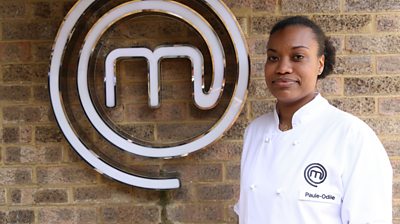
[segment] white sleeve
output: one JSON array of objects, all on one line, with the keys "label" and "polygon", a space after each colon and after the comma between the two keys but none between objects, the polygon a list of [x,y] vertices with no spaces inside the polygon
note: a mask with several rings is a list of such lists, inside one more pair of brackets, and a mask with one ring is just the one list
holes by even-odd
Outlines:
[{"label": "white sleeve", "polygon": [[246,146],[249,129],[249,127],[248,126],[245,130],[243,137],[243,147],[241,156],[240,175],[240,190],[239,199],[235,205],[234,206],[234,210],[235,212],[239,217],[240,220],[240,205],[242,200],[240,199],[243,197],[242,190],[242,184],[243,176],[244,164],[246,160],[248,149],[248,147]]},{"label": "white sleeve", "polygon": [[387,224],[392,223],[392,168],[386,152],[380,141],[372,130],[367,126],[355,134],[350,148],[349,157],[346,161],[347,164],[342,176],[344,191],[341,213],[342,223],[351,224],[371,223],[372,224]]}]

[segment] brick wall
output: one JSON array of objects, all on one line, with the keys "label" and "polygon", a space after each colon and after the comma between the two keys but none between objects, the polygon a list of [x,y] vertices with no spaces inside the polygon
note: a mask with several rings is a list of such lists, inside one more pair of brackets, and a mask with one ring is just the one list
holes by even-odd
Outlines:
[{"label": "brick wall", "polygon": [[[181,189],[170,191],[153,191],[130,187],[105,178],[92,169],[77,156],[69,146],[59,130],[50,108],[47,83],[47,74],[52,44],[61,21],[75,1],[69,0],[0,0],[0,223],[154,223],[237,223],[232,207],[238,195],[239,183],[239,166],[242,132],[250,120],[271,109],[274,101],[266,89],[263,77],[263,67],[266,52],[265,43],[268,31],[274,22],[286,15],[306,15],[318,22],[333,39],[338,50],[338,62],[334,74],[319,83],[319,89],[333,104],[362,118],[375,130],[384,144],[391,159],[394,170],[394,201],[393,205],[394,223],[400,223],[400,66],[400,1],[386,0],[324,0],[224,0],[236,15],[247,39],[251,58],[251,80],[249,88],[249,96],[241,116],[226,136],[211,146],[194,153],[184,158],[167,161],[132,158],[116,155],[116,159],[124,159],[127,165],[135,164],[136,170],[152,173],[178,171],[183,185]],[[179,82],[166,82],[165,91],[167,103],[173,104],[181,101],[175,99],[187,82],[179,79]],[[162,121],[180,118],[175,111],[168,115],[146,114],[130,115],[146,120],[158,119]],[[152,129],[145,125],[139,127],[134,125],[129,127],[145,139],[152,139]],[[131,112],[137,111],[138,105],[126,105]],[[133,85],[140,85],[140,80],[126,80]],[[123,117],[124,113],[116,113],[109,116]],[[165,64],[166,68],[177,66],[170,62]],[[189,123],[186,131],[192,131],[193,123]],[[193,117],[200,116],[186,108]],[[166,133],[174,134],[172,125]],[[214,118],[209,113],[206,118]],[[144,97],[137,99],[141,103]]]}]

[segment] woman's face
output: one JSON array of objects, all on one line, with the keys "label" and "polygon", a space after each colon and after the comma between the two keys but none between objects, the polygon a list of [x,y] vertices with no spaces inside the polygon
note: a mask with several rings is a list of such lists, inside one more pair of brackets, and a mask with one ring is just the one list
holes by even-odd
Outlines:
[{"label": "woman's face", "polygon": [[267,61],[265,65],[265,77],[267,85],[270,91],[277,99],[279,104],[296,105],[302,106],[314,98],[317,80],[318,75],[322,72],[324,64],[324,56],[318,56],[318,44],[312,29],[304,26],[294,25],[285,28],[276,32],[270,36],[267,46]]}]

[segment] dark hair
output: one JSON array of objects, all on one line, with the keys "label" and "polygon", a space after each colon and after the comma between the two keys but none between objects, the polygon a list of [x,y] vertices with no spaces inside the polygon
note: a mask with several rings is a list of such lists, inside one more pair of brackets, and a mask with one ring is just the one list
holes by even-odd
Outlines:
[{"label": "dark hair", "polygon": [[302,16],[292,16],[294,17],[289,17],[282,20],[275,24],[271,30],[270,35],[285,28],[289,26],[303,26],[311,28],[316,37],[317,42],[319,47],[318,52],[318,56],[325,55],[325,60],[323,72],[318,76],[318,80],[324,78],[332,72],[335,62],[336,50],[332,44],[329,38],[327,38],[321,28],[315,23],[311,20],[306,17]]}]

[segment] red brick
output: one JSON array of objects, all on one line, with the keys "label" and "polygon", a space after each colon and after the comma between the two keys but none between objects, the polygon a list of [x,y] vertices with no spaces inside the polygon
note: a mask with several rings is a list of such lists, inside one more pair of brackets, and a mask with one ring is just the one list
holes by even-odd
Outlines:
[{"label": "red brick", "polygon": [[[6,85],[8,86],[0,86],[0,102],[3,101],[11,101],[15,102],[16,101],[25,102],[29,101],[29,100],[31,96],[31,87],[27,86],[11,85],[12,86]],[[1,45],[0,48],[1,50]]]},{"label": "red brick", "polygon": [[173,222],[183,222],[183,223],[187,222],[216,223],[222,223],[224,220],[224,209],[222,205],[218,203],[209,203],[205,204],[185,204],[171,205],[167,207],[167,211],[168,219]]},{"label": "red brick", "polygon": [[238,163],[239,164],[226,165],[225,172],[226,177],[224,177],[228,180],[232,180],[239,181],[240,177],[240,164]]},{"label": "red brick", "polygon": [[201,161],[236,161],[240,160],[240,157],[242,149],[242,143],[238,142],[233,142],[217,141],[217,142],[211,145],[192,154],[191,157],[193,157]]},{"label": "red brick", "polygon": [[25,16],[26,12],[25,4],[22,3],[24,2],[10,1],[2,1],[0,4],[0,18],[3,19],[10,19],[10,18],[14,19],[18,18],[22,18]]},{"label": "red brick", "polygon": [[268,88],[264,79],[252,79],[254,80],[250,80],[250,84],[248,89],[249,91],[249,96],[247,96],[251,99],[272,99],[273,97],[271,93],[269,92]]},{"label": "red brick", "polygon": [[37,177],[38,183],[43,184],[87,184],[96,182],[98,173],[94,170],[89,168],[61,166],[54,167],[37,167]]},{"label": "red brick", "polygon": [[63,137],[60,130],[57,126],[37,126],[35,129],[35,138],[37,142],[47,143],[52,142],[62,142],[64,138]]},{"label": "red brick", "polygon": [[35,219],[35,215],[34,210],[22,209],[18,210],[12,210],[8,212],[7,223],[33,223]]},{"label": "red brick", "polygon": [[45,204],[52,203],[64,203],[68,202],[68,195],[66,190],[64,189],[40,189],[42,190],[37,190],[33,195],[33,200],[35,204],[42,203],[47,203]]},{"label": "red brick", "polygon": [[196,200],[198,200],[197,199],[193,191],[193,185],[187,184],[185,183],[183,186],[178,189],[171,190],[167,192],[169,200],[175,202],[190,202]]},{"label": "red brick", "polygon": [[42,106],[27,107],[17,106],[12,106],[8,107],[3,107],[3,113],[4,121],[8,123],[27,122],[44,122],[49,121],[49,113],[50,109],[48,107]]},{"label": "red brick", "polygon": [[206,184],[208,185],[201,184],[203,185],[198,185],[195,187],[196,191],[197,199],[199,200],[210,201],[222,201],[231,200],[235,199],[239,188],[235,185],[229,184]]},{"label": "red brick", "polygon": [[3,24],[2,31],[3,39],[6,40],[51,40],[54,38],[59,26],[59,21],[53,22],[45,22],[43,21],[39,22],[25,21],[23,22],[12,22]]},{"label": "red brick", "polygon": [[127,120],[132,122],[145,121],[179,121],[185,118],[187,114],[185,104],[171,103],[167,104],[163,103],[160,108],[156,109],[151,109],[147,104],[141,105],[131,104],[126,106],[125,116]]},{"label": "red brick", "polygon": [[0,205],[4,205],[6,202],[6,190],[4,189],[0,189]]},{"label": "red brick", "polygon": [[161,209],[157,206],[153,206],[149,205],[145,206],[141,206],[127,206],[105,207],[102,208],[102,218],[104,221],[104,223],[133,224],[153,224],[160,223],[161,219]]},{"label": "red brick", "polygon": [[60,207],[55,208],[47,207],[43,207],[39,209],[38,218],[39,223],[44,224],[52,224],[56,223],[61,224],[94,224],[98,223],[97,220],[97,213],[96,208],[92,207],[81,207],[77,208],[65,207],[66,208]]},{"label": "red brick", "polygon": [[3,80],[5,82],[26,82],[31,83],[29,82],[43,83],[47,82],[48,74],[48,65],[46,64],[19,64],[17,65],[6,65],[2,66]]},{"label": "red brick", "polygon": [[30,43],[26,42],[0,42],[0,62],[4,62],[8,63],[13,62],[26,62],[30,60],[31,58],[31,48]]},{"label": "red brick", "polygon": [[1,168],[0,171],[0,184],[10,185],[17,184],[31,184],[32,182],[32,169],[28,168]]},{"label": "red brick", "polygon": [[80,202],[110,202],[114,203],[131,202],[133,197],[133,196],[129,188],[124,186],[119,187],[113,186],[94,186],[92,187],[85,187],[75,188],[73,197],[75,201]]},{"label": "red brick", "polygon": [[276,7],[278,7],[275,0],[253,0],[252,2],[252,6],[251,8],[258,11],[268,12],[272,13],[275,12]]},{"label": "red brick", "polygon": [[177,172],[182,182],[205,182],[222,181],[222,168],[221,164],[166,164],[163,168],[166,173],[173,173]]}]

